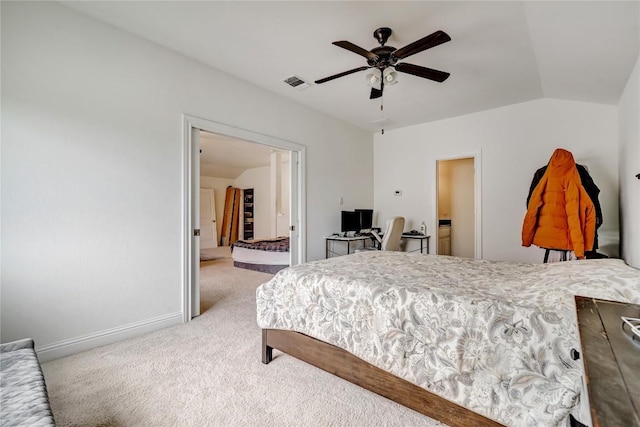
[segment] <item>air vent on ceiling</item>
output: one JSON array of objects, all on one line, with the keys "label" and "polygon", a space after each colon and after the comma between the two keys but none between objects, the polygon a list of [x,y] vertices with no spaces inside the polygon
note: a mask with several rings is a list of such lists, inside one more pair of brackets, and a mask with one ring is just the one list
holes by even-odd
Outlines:
[{"label": "air vent on ceiling", "polygon": [[299,77],[294,75],[281,80],[285,83],[296,89],[304,89],[309,87],[310,85],[305,81]]}]

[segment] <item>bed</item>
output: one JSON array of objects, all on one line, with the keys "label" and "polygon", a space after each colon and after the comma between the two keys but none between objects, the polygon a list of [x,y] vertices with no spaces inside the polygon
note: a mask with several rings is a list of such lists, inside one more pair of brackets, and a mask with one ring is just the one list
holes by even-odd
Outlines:
[{"label": "bed", "polygon": [[234,266],[247,269],[274,274],[290,265],[289,242],[289,237],[279,237],[270,239],[239,240],[232,244],[231,249],[232,257],[234,261]]},{"label": "bed", "polygon": [[274,348],[301,359],[450,425],[565,426],[570,416],[589,424],[588,400],[583,397],[585,387],[584,370],[578,351],[580,347],[574,295],[636,303],[640,302],[640,271],[616,259],[586,260],[547,264],[535,264],[489,261],[411,253],[377,251],[360,253],[293,266],[280,272],[257,289],[257,320],[263,331],[262,359],[265,364],[272,360]]}]

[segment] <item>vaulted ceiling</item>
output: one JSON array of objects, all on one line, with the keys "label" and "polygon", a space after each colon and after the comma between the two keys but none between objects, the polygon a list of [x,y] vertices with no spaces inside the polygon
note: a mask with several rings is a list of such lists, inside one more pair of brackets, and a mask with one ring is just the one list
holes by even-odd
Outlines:
[{"label": "vaulted ceiling", "polygon": [[220,178],[237,179],[245,170],[261,167],[266,167],[271,165],[271,154],[275,152],[280,152],[283,161],[288,161],[289,155],[287,151],[282,150],[228,136],[206,132],[200,132],[200,169],[201,175]]},{"label": "vaulted ceiling", "polygon": [[[137,2],[63,1],[65,5],[309,107],[373,132],[379,130],[383,118],[385,128],[408,126],[540,98],[555,98],[616,105],[638,57],[640,9],[639,1],[494,1],[375,1],[259,2],[231,1],[141,1]],[[446,31],[451,41],[411,56],[402,61],[452,73],[447,80],[440,83],[407,74],[400,74],[398,84],[384,88],[384,116],[380,111],[380,100],[369,100],[370,87],[365,82],[365,70],[318,85],[312,81],[367,64],[364,57],[333,45],[333,41],[346,40],[369,50],[379,45],[372,34],[378,27],[389,27],[394,31],[386,45],[400,48],[437,30]],[[311,83],[307,89],[295,89],[281,81],[293,74]]]}]

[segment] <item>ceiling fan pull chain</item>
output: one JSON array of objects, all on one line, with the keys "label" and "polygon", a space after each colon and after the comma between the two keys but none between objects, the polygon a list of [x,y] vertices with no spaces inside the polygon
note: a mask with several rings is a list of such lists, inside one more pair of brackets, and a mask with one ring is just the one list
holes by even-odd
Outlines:
[{"label": "ceiling fan pull chain", "polygon": [[[381,122],[383,125],[384,121],[384,113],[383,100],[383,96],[380,97],[381,103],[380,107],[381,115]],[[384,135],[384,126],[382,126],[381,130],[381,134]]]}]

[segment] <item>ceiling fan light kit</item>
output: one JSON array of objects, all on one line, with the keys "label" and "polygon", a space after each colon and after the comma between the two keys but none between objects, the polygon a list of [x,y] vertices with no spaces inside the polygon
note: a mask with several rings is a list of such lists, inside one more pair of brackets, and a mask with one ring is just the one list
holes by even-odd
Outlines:
[{"label": "ceiling fan light kit", "polygon": [[396,84],[398,81],[397,77],[397,73],[390,68],[386,68],[382,73],[377,70],[367,74],[365,78],[368,85],[378,90],[382,90],[382,86],[390,86]]},{"label": "ceiling fan light kit", "polygon": [[384,85],[387,86],[393,85],[397,83],[398,82],[397,75],[396,71],[394,71],[390,68],[388,68],[384,70],[383,75]]},{"label": "ceiling fan light kit", "polygon": [[378,72],[371,72],[366,75],[366,80],[368,85],[379,90],[381,88],[381,84],[382,80]]}]

